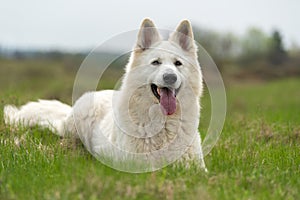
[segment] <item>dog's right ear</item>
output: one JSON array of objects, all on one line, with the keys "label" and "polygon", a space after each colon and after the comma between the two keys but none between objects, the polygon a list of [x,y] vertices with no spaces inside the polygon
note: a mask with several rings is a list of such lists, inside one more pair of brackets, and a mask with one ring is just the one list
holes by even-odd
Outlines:
[{"label": "dog's right ear", "polygon": [[151,20],[146,18],[147,19],[144,19],[142,23],[139,31],[138,36],[136,47],[136,49],[145,50],[150,48],[153,44],[162,40],[160,35],[154,24]]},{"label": "dog's right ear", "polygon": [[196,52],[197,50],[197,48],[194,42],[194,38],[191,24],[190,23],[188,20],[183,20],[178,26],[176,29],[176,31],[170,36],[169,41],[172,41],[178,44],[184,50],[190,52]]}]

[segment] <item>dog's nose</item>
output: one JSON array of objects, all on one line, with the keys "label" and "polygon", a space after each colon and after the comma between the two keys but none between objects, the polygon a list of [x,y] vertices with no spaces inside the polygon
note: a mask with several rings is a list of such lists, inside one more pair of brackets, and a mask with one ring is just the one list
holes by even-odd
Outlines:
[{"label": "dog's nose", "polygon": [[163,74],[163,79],[166,84],[174,84],[177,80],[177,75],[173,73],[167,73]]}]

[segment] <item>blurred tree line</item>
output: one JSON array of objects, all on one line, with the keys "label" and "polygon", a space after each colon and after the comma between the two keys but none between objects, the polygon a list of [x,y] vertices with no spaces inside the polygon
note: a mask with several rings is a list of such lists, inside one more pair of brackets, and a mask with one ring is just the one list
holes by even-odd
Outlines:
[{"label": "blurred tree line", "polygon": [[238,36],[232,33],[221,33],[211,30],[194,27],[195,40],[199,42],[208,52],[212,57],[221,71],[225,74],[227,72],[237,78],[246,78],[269,79],[288,76],[300,76],[300,49],[295,43],[287,50],[285,46],[282,35],[279,30],[272,30],[271,34],[267,34],[260,29],[255,27],[249,28],[243,36]]},{"label": "blurred tree line", "polygon": [[[244,78],[259,79],[270,79],[291,76],[300,76],[300,49],[298,45],[294,43],[287,49],[283,41],[283,37],[279,30],[273,30],[270,34],[264,33],[261,29],[254,27],[248,29],[244,35],[240,36],[231,33],[217,32],[213,30],[196,27],[193,27],[196,41],[200,43],[211,56],[219,68],[223,76],[228,76],[231,78],[246,79]],[[38,51],[32,50],[24,51],[7,49],[0,46],[0,59],[15,59],[19,60],[24,59],[40,59],[57,60],[66,63],[66,67],[71,70],[76,70],[89,52],[73,53],[69,53],[53,50],[55,51]],[[120,68],[124,68],[130,54],[128,54],[112,63],[113,70],[123,72]],[[106,52],[104,51],[99,53],[99,57],[104,58],[108,58],[116,55],[116,52]]]}]

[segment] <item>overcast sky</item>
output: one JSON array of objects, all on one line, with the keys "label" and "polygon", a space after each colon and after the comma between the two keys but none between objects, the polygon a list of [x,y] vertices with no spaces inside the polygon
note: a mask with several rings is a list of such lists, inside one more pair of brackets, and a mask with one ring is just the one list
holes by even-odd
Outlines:
[{"label": "overcast sky", "polygon": [[178,1],[151,0],[147,1],[137,0],[122,1],[110,0],[103,1],[99,0],[51,0],[47,1],[41,0],[0,0],[0,46],[19,48],[30,48],[80,50],[83,49],[87,50],[95,47],[102,42],[121,32],[133,30],[138,28],[143,18],[148,17],[154,20],[154,21],[159,28],[174,28],[181,19],[188,19],[195,25],[213,29],[220,31],[230,31],[240,35],[244,33],[249,27],[256,26],[269,33],[275,28],[281,31],[284,38],[284,42],[289,45],[293,42],[300,44],[300,0],[235,0],[217,1],[213,0],[199,1],[192,1],[188,0]]}]

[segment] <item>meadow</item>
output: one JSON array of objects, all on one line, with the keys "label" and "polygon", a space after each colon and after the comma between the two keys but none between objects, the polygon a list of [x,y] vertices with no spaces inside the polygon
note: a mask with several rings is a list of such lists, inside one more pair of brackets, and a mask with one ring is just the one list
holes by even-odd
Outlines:
[{"label": "meadow", "polygon": [[[31,100],[44,99],[58,99],[66,103],[71,103],[72,89],[77,68],[81,61],[70,58],[53,60],[44,58],[19,60],[11,59],[0,59],[0,199],[133,199],[264,199],[300,199],[300,78],[288,78],[269,81],[226,81],[227,103],[227,115],[223,131],[217,144],[211,152],[205,158],[209,172],[205,173],[194,168],[188,170],[169,166],[156,172],[140,174],[131,174],[117,171],[106,166],[97,160],[86,151],[80,142],[69,138],[61,138],[53,134],[48,130],[37,127],[29,128],[21,127],[17,129],[4,125],[3,114],[3,107],[7,104],[21,105]],[[200,124],[200,132],[204,135],[209,122],[209,95],[206,91],[202,103],[203,111]],[[112,80],[117,80],[124,71],[115,69],[107,74],[101,87],[106,88],[113,87]]]}]

